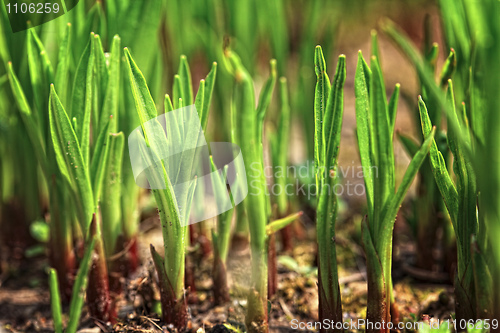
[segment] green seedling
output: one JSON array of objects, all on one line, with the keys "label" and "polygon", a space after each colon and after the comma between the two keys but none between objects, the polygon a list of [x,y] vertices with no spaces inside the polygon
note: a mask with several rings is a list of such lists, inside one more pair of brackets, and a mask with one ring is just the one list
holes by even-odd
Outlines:
[{"label": "green seedling", "polygon": [[[390,322],[392,312],[393,319],[397,321],[397,310],[395,306],[392,285],[392,235],[394,225],[399,208],[414,178],[426,156],[433,138],[434,130],[426,134],[424,143],[415,154],[407,169],[399,186],[396,191],[393,140],[393,135],[397,106],[398,88],[388,102],[378,54],[378,42],[375,34],[372,34],[372,45],[371,68],[365,61],[360,51],[355,79],[357,137],[366,191],[368,214],[362,224],[362,239],[367,259],[368,293],[367,320],[378,322]],[[384,324],[383,331],[388,332],[388,327]]]},{"label": "green seedling", "polygon": [[[178,196],[174,195],[171,183],[179,172],[190,172],[195,162],[193,154],[183,154],[182,161],[179,165],[188,168],[183,170],[170,170],[163,159],[159,165],[163,179],[157,179],[158,175],[153,172],[148,172],[148,182],[165,183],[165,189],[151,189],[157,203],[162,226],[164,245],[164,259],[159,255],[151,245],[151,251],[159,279],[163,320],[167,324],[172,324],[179,330],[185,330],[187,323],[187,310],[186,299],[184,295],[185,252],[188,228],[180,222],[186,221],[189,217],[196,182],[192,183],[187,192]],[[160,129],[162,128],[157,119],[158,113],[148,88],[144,77],[131,55],[128,49],[125,49],[129,79],[142,129],[142,133],[147,149],[151,149],[152,153],[158,156],[160,147],[166,148],[179,142],[174,140],[167,140],[164,131],[148,131],[145,127],[146,122],[151,122]],[[188,101],[193,100],[193,94],[190,73],[186,58],[182,56],[180,74],[175,77],[176,83],[174,87],[174,105],[167,94],[165,101],[165,109],[166,113],[183,106],[183,100]],[[195,103],[202,125],[207,121],[216,68],[215,63],[205,80],[201,80]],[[180,120],[177,124],[173,124],[172,133],[183,133],[185,124]]]},{"label": "green seedling", "polygon": [[[226,264],[229,251],[229,246],[231,231],[231,223],[234,210],[231,209],[224,212],[217,217],[217,230],[212,232],[212,240],[214,252],[213,273],[213,284],[214,304],[223,304],[230,301],[228,281]],[[216,202],[223,202],[223,198],[218,198],[218,195],[227,192],[226,187],[227,165],[221,175],[220,171],[212,175],[212,182],[214,187],[215,199]],[[216,172],[217,168],[211,159],[212,172]]]},{"label": "green seedling", "polygon": [[[69,80],[69,67],[71,26],[69,24],[59,51],[59,64],[55,72],[45,54],[45,50],[34,29],[28,32],[28,56],[32,90],[40,92],[33,95],[33,109],[30,105],[13,67],[9,64],[9,76],[12,88],[22,120],[28,131],[31,143],[37,152],[36,156],[46,182],[51,186],[50,195],[51,237],[51,256],[65,296],[71,289],[70,279],[76,264],[73,244],[75,240],[82,242],[90,236],[96,234],[96,257],[91,269],[88,296],[90,312],[96,317],[105,320],[113,320],[114,314],[109,293],[108,271],[106,259],[115,253],[113,242],[121,232],[121,228],[114,228],[120,221],[108,211],[109,202],[104,202],[103,209],[104,216],[100,214],[100,200],[104,183],[118,185],[106,187],[108,198],[119,199],[119,187],[121,179],[115,179],[117,169],[106,172],[111,141],[113,147],[111,159],[120,164],[123,150],[123,134],[109,135],[117,130],[116,121],[119,94],[120,50],[120,39],[116,36],[113,40],[112,51],[107,65],[99,36],[92,34],[76,68],[71,98],[65,97]],[[96,220],[93,230],[88,229],[93,215]],[[115,137],[121,137],[122,143],[115,144]],[[61,86],[62,98],[57,93],[56,88]],[[105,238],[100,238],[103,225]],[[48,84],[53,80],[55,84]]]},{"label": "green seedling", "polygon": [[[413,201],[413,215],[408,218],[416,239],[417,247],[417,260],[416,265],[420,268],[433,271],[442,259],[446,262],[447,266],[451,265],[450,250],[453,245],[453,237],[448,214],[433,175],[430,162],[427,157],[420,170],[417,184],[416,197]],[[431,120],[436,128],[438,148],[446,159],[444,163],[448,164],[449,150],[446,141],[446,137],[442,130],[441,122],[442,114],[437,102],[429,93],[424,84],[421,84],[421,91],[423,99],[428,101],[429,106]],[[435,72],[439,49],[437,43],[431,43],[431,38],[432,27],[429,23],[430,19],[425,19],[425,40],[423,53],[425,65],[430,71]],[[446,88],[447,80],[453,75],[456,65],[456,52],[452,49],[442,68],[438,79],[439,84],[442,89]],[[398,132],[398,137],[410,158],[418,149],[418,143],[409,136]],[[442,258],[435,258],[436,247],[443,247]],[[417,106],[416,109],[416,122],[418,129],[417,133],[420,133],[420,118]],[[414,103],[412,97],[408,97],[409,103]],[[418,139],[421,143],[424,139],[420,134]],[[444,234],[441,241],[439,233]],[[420,77],[420,82],[424,81]]]},{"label": "green seedling", "polygon": [[84,296],[87,289],[89,272],[92,260],[92,256],[96,240],[93,236],[91,238],[87,246],[78,271],[73,289],[69,310],[69,318],[66,330],[63,330],[63,323],[60,291],[56,269],[51,268],[49,272],[49,285],[51,301],[51,307],[54,324],[54,331],[57,333],[76,333],[81,315],[85,299]]},{"label": "green seedling", "polygon": [[246,173],[247,181],[253,185],[244,202],[244,206],[249,225],[252,260],[252,283],[248,296],[248,307],[245,321],[248,332],[268,332],[268,326],[267,310],[268,306],[268,241],[271,234],[285,227],[296,219],[301,213],[294,214],[282,219],[270,223],[270,200],[267,194],[267,186],[264,173],[262,135],[264,121],[266,112],[271,101],[273,91],[276,80],[276,60],[271,61],[271,73],[260,94],[258,106],[255,106],[255,96],[252,78],[241,62],[239,58],[232,50],[226,49],[225,53],[228,67],[235,80],[232,114],[233,141],[241,147]]},{"label": "green seedling", "polygon": [[[271,149],[271,155],[274,169],[276,170],[273,174],[274,180],[274,184],[278,189],[273,201],[276,205],[276,218],[282,218],[286,216],[290,210],[289,194],[285,191],[289,180],[286,172],[278,172],[278,170],[287,170],[290,141],[291,113],[288,88],[288,84],[285,77],[281,77],[279,81],[279,117],[276,132],[272,134],[270,139]],[[291,251],[293,246],[292,241],[292,226],[288,226],[281,231],[281,236],[283,247],[287,251]]]},{"label": "green seedling", "polygon": [[[471,37],[476,46],[462,49],[471,54],[457,55],[458,59],[471,62],[463,67],[457,64],[458,81],[465,76],[464,71],[470,75],[466,90],[456,95],[452,81],[448,79],[446,96],[432,80],[432,75],[423,64],[420,56],[406,36],[389,23],[385,28],[387,32],[399,45],[414,64],[425,82],[429,92],[438,103],[437,107],[445,110],[448,126],[447,141],[454,158],[453,167],[455,181],[444,164],[444,158],[433,142],[430,152],[430,159],[435,179],[451,218],[457,241],[457,271],[455,275],[456,320],[491,318],[498,309],[497,305],[500,297],[497,293],[490,293],[493,279],[498,276],[498,254],[495,250],[496,240],[489,237],[495,235],[497,222],[497,206],[493,193],[498,187],[496,166],[492,162],[497,156],[496,136],[499,122],[496,110],[498,106],[485,97],[487,92],[493,92],[499,79],[494,74],[482,76],[477,74],[482,69],[496,66],[492,56],[498,51],[497,47],[487,43],[484,39],[500,33],[500,28],[491,15],[500,8],[493,2],[486,2],[477,8],[477,15],[465,15],[462,11],[465,7],[469,8],[467,0],[457,4],[457,15],[465,24],[484,23],[481,30]],[[422,128],[424,134],[429,131],[432,121],[424,101],[420,98],[419,103]],[[467,98],[460,106],[456,106],[458,95]]]},{"label": "green seedling", "polygon": [[[288,178],[284,170],[287,170],[290,135],[290,108],[287,83],[286,78],[282,77],[279,81],[279,116],[276,133],[271,132],[269,136],[271,157],[273,166],[273,178],[274,182],[271,187],[272,201],[273,205],[272,214],[275,219],[278,219],[286,217],[290,209],[289,195],[286,190],[288,183]],[[268,297],[271,299],[278,289],[277,258],[276,245],[276,236],[271,234],[268,244]],[[291,224],[281,230],[281,237],[283,248],[287,251],[292,251],[292,235]]]},{"label": "green seedling", "polygon": [[315,94],[314,112],[315,124],[315,168],[317,192],[319,196],[317,209],[316,226],[318,249],[318,279],[319,313],[320,321],[329,320],[336,322],[343,322],[342,309],[337,264],[335,237],[335,225],[337,214],[337,199],[334,189],[337,179],[335,173],[337,167],[343,115],[343,91],[346,75],[345,55],[339,56],[337,67],[333,82],[329,79],[326,68],[326,64],[321,47],[317,46],[315,52],[315,68],[317,79]]}]

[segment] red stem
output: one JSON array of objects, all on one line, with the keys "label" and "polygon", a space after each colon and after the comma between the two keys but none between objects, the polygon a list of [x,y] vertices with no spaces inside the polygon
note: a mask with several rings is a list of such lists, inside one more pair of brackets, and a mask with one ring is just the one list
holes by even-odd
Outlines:
[{"label": "red stem", "polygon": [[[102,239],[98,236],[95,247],[95,253],[89,275],[89,282],[87,292],[87,302],[90,315],[99,320],[106,322],[110,321],[114,323],[116,320],[116,314],[115,305],[112,301],[110,295],[108,273],[106,260]],[[93,220],[91,226],[91,233],[94,235],[101,233],[97,233],[98,223],[94,214]]]},{"label": "red stem", "polygon": [[194,304],[198,303],[198,299],[196,291],[194,269],[195,271],[195,269],[192,256],[186,256],[185,261],[185,275],[184,277],[185,285],[187,289],[189,294],[188,299],[188,303],[190,304]]},{"label": "red stem", "polygon": [[172,325],[180,332],[184,332],[187,326],[188,319],[187,308],[187,304],[185,298],[178,299],[167,276],[165,271],[163,258],[160,257],[151,244],[150,249],[158,276],[162,311],[162,319],[166,325]]},{"label": "red stem", "polygon": [[293,248],[293,232],[292,227],[293,229],[293,223],[292,223],[281,230],[280,235],[281,233],[281,238],[283,246],[283,250],[286,252],[292,252]]},{"label": "red stem", "polygon": [[277,264],[276,241],[276,237],[274,233],[269,236],[268,241],[268,299],[270,299],[276,294],[278,281],[277,276]]},{"label": "red stem", "polygon": [[227,272],[225,266],[223,262],[217,254],[214,258],[213,267],[213,283],[214,305],[221,305],[226,303],[230,301],[229,291],[227,279]]}]

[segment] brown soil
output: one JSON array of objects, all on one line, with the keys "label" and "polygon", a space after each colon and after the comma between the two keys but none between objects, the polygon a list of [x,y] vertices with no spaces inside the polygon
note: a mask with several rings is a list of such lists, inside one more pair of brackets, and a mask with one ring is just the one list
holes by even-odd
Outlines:
[{"label": "brown soil", "polygon": [[[17,260],[16,265],[10,265],[11,271],[2,282],[0,293],[0,325],[6,332],[52,332],[52,324],[47,279],[43,269],[48,265],[45,258]],[[283,253],[278,242],[278,256],[285,255],[292,257],[298,264],[299,269],[291,269],[282,264],[278,263],[278,293],[271,299],[269,316],[271,333],[291,331],[291,322],[294,318],[304,323],[318,320],[317,278],[314,271],[316,246],[312,238],[314,231],[310,225],[306,229],[308,239],[296,243],[291,253]],[[135,275],[126,281],[126,291],[119,301],[118,322],[113,326],[95,321],[84,312],[81,323],[82,332],[160,332],[164,329],[154,309],[159,297],[155,281],[156,277],[147,249],[149,242],[161,249],[161,237],[159,231],[159,221],[153,219],[144,224],[140,240],[140,248],[143,264]],[[190,322],[187,330],[194,332],[200,329],[208,331],[225,332],[226,328],[217,324],[225,324],[233,330],[244,329],[244,318],[250,273],[250,258],[249,251],[232,252],[228,262],[229,281],[231,288],[231,303],[214,308],[211,287],[212,258],[203,259],[199,249],[190,254],[196,261],[196,287],[198,303],[189,305]],[[453,292],[450,284],[432,284],[410,275],[403,264],[414,260],[415,250],[403,221],[397,221],[394,265],[395,295],[403,321],[415,321],[427,317],[448,318],[453,310]],[[355,320],[365,317],[366,300],[365,261],[357,240],[360,215],[344,217],[344,222],[339,223],[337,239],[344,320]]]}]

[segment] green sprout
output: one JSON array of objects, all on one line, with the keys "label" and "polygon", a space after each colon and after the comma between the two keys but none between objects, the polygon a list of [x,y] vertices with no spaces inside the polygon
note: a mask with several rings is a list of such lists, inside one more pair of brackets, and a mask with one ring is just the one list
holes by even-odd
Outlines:
[{"label": "green sprout", "polygon": [[[222,304],[230,301],[226,263],[229,251],[229,247],[231,231],[231,223],[233,216],[234,209],[230,209],[220,214],[217,218],[217,224],[216,231],[212,231],[212,240],[214,252],[213,267],[213,284],[214,304]],[[226,192],[226,187],[227,165],[224,169],[223,174],[214,171],[218,171],[212,159],[211,158],[212,172],[213,172],[212,181],[214,187],[215,199],[216,202],[223,202],[224,199],[217,197]]]},{"label": "green sprout", "polygon": [[[445,261],[450,254],[454,239],[451,222],[433,175],[430,162],[427,157],[419,172],[416,196],[413,202],[413,215],[408,220],[413,230],[417,245],[417,254],[416,265],[420,268],[432,271],[439,262],[434,254],[436,247],[442,246],[444,248],[443,255]],[[422,96],[429,106],[431,120],[436,128],[438,148],[445,158],[445,163],[448,164],[449,150],[446,141],[446,137],[442,130],[441,122],[442,114],[437,102],[428,92],[420,77]],[[425,40],[423,53],[425,64],[432,72],[436,72],[436,65],[439,52],[438,43],[431,43],[431,35],[432,28],[428,18],[425,22]],[[456,53],[452,48],[441,70],[438,81],[441,88],[445,88],[448,80],[455,71],[456,63]],[[418,149],[418,143],[408,135],[398,132],[398,137],[408,155],[412,157]],[[417,105],[415,109],[417,132],[420,133],[420,118]],[[439,232],[443,232],[443,240],[439,239]],[[419,141],[423,140],[422,134],[418,136]]]},{"label": "green sprout", "polygon": [[[399,89],[396,88],[388,103],[378,55],[378,42],[375,34],[372,34],[372,45],[371,68],[365,61],[361,53],[359,55],[355,79],[357,137],[366,191],[368,214],[362,225],[362,239],[367,259],[368,293],[367,320],[387,323],[391,321],[391,313],[397,318],[397,310],[395,306],[392,284],[392,236],[394,225],[399,208],[413,180],[428,152],[434,135],[434,129],[426,134],[424,143],[415,154],[409,165],[397,190],[395,184],[395,172],[393,142],[393,136]],[[388,331],[387,325],[383,327],[384,331]]]},{"label": "green sprout", "polygon": [[[281,77],[279,81],[279,117],[277,121],[277,129],[269,134],[270,150],[273,167],[273,177],[274,183],[271,189],[277,187],[277,192],[271,191],[273,195],[272,199],[273,205],[272,213],[275,219],[285,218],[291,209],[291,205],[289,195],[286,190],[288,187],[288,180],[287,173],[283,170],[287,170],[290,138],[290,110],[290,105],[287,81],[285,77]],[[268,297],[272,297],[278,291],[277,255],[275,238],[275,234],[271,234],[269,241],[269,250],[268,267],[269,271],[268,292]],[[291,251],[293,246],[292,241],[292,225],[289,225],[281,230],[281,239],[283,247],[285,251]]]},{"label": "green sprout", "polygon": [[[161,296],[162,316],[165,324],[172,324],[181,331],[185,329],[187,324],[187,306],[184,294],[185,259],[185,250],[187,241],[188,227],[181,223],[189,218],[196,182],[193,182],[187,191],[178,196],[173,193],[172,183],[179,172],[189,172],[192,170],[171,170],[162,159],[159,165],[163,179],[160,180],[155,172],[148,171],[148,181],[158,184],[162,181],[165,185],[165,189],[151,189],[157,203],[162,226],[164,245],[164,259],[160,256],[151,245],[151,251],[157,272],[159,281]],[[145,124],[152,121],[157,128],[162,128],[157,119],[158,113],[154,102],[142,73],[133,59],[129,50],[125,48],[129,79],[141,125],[146,146],[158,157],[161,147],[168,147],[179,142],[175,140],[167,140],[164,132],[147,131]],[[184,101],[193,101],[193,93],[189,67],[185,57],[181,57],[180,74],[175,76],[173,105],[168,94],[165,98],[165,113],[171,112],[174,108],[182,108]],[[207,121],[216,68],[215,63],[205,80],[201,80],[195,103],[202,125]],[[193,153],[181,155],[182,161],[179,165],[188,169],[193,168],[195,162]],[[172,133],[184,133],[184,121],[180,121],[176,124],[171,125]],[[147,154],[143,154],[143,158],[149,158]]]},{"label": "green sprout", "polygon": [[[28,56],[32,90],[39,93],[33,94],[32,107],[11,64],[8,68],[11,86],[22,120],[26,127],[45,181],[51,188],[49,199],[51,222],[50,252],[53,265],[56,269],[64,296],[68,298],[71,288],[71,279],[76,263],[73,245],[75,241],[83,241],[96,234],[96,255],[90,274],[88,297],[90,311],[95,317],[105,320],[114,320],[115,312],[112,305],[109,282],[107,259],[123,249],[115,247],[116,241],[122,230],[119,201],[121,189],[121,175],[119,169],[110,169],[122,164],[124,146],[123,133],[116,134],[120,85],[120,37],[114,36],[108,65],[99,36],[92,33],[75,70],[73,88],[69,96],[67,88],[70,74],[71,25],[68,25],[59,52],[59,62],[55,72],[46,54],[44,46],[33,29],[28,31]],[[96,222],[92,231],[88,227],[94,217]],[[110,201],[100,201],[104,194]],[[57,94],[60,86],[61,95]],[[54,84],[49,84],[54,79]]]},{"label": "green sprout", "polygon": [[95,244],[95,238],[92,237],[86,247],[86,249],[77,274],[73,288],[69,310],[69,318],[66,330],[63,330],[63,325],[61,300],[59,284],[56,269],[51,268],[49,272],[49,285],[51,301],[51,307],[54,324],[54,331],[57,333],[77,333],[78,326],[84,303],[84,296],[88,283],[88,276],[92,260],[92,256]]},{"label": "green sprout", "polygon": [[[455,180],[444,164],[444,158],[433,141],[430,151],[430,158],[434,176],[451,218],[457,241],[457,272],[455,276],[456,318],[461,320],[493,318],[498,311],[499,297],[498,293],[491,293],[493,280],[498,277],[498,252],[495,248],[498,228],[498,209],[494,193],[498,188],[498,172],[494,161],[497,157],[498,148],[495,142],[499,123],[497,105],[486,97],[496,89],[498,78],[494,73],[493,66],[497,66],[493,56],[498,50],[498,46],[488,43],[487,39],[500,34],[500,27],[492,15],[500,10],[498,4],[492,1],[486,1],[477,7],[474,15],[469,14],[470,5],[466,0],[455,4],[450,10],[455,11],[454,19],[459,19],[465,24],[481,24],[481,28],[470,37],[471,43],[459,42],[452,31],[448,31],[448,41],[461,50],[464,54],[457,53],[457,80],[461,88],[455,89],[451,78],[447,83],[447,94],[443,93],[432,79],[432,75],[424,65],[419,54],[406,36],[396,29],[392,23],[388,23],[385,28],[387,32],[399,45],[414,64],[432,96],[439,103],[435,106],[445,110],[448,126],[447,141],[454,158],[453,167]],[[419,103],[422,131],[424,135],[432,125],[431,113],[421,97]],[[459,106],[456,102],[459,98],[465,99]]]},{"label": "green sprout", "polygon": [[258,107],[255,106],[255,96],[252,78],[241,62],[237,54],[226,48],[225,53],[229,69],[235,80],[232,114],[233,134],[233,141],[240,146],[243,157],[247,180],[252,183],[252,189],[244,201],[244,207],[248,221],[250,233],[250,241],[252,260],[252,284],[248,293],[248,306],[245,324],[249,332],[268,332],[268,326],[267,310],[268,306],[268,244],[270,235],[282,229],[298,218],[302,213],[293,214],[281,219],[270,222],[270,199],[267,194],[267,186],[264,171],[262,137],[263,126],[267,109],[270,103],[276,80],[276,60],[270,60],[270,76],[263,87],[259,99]]},{"label": "green sprout", "polygon": [[318,275],[319,315],[320,321],[327,319],[336,322],[343,322],[342,309],[337,264],[335,237],[335,225],[337,214],[337,198],[333,190],[337,180],[335,174],[335,170],[337,166],[340,143],[343,113],[343,90],[346,74],[345,55],[339,56],[337,67],[333,82],[330,82],[326,69],[326,64],[321,47],[317,45],[315,53],[315,68],[317,78],[314,107],[315,129],[315,164],[317,191],[319,195],[317,210],[316,225],[318,248]]}]

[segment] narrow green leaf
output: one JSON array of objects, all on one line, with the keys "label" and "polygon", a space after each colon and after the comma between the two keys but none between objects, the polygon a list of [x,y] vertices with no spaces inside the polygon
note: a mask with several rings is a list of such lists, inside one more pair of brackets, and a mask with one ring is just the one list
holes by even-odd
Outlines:
[{"label": "narrow green leaf", "polygon": [[399,98],[400,90],[400,85],[401,84],[397,83],[394,90],[389,102],[388,108],[389,112],[390,132],[390,134],[394,132],[396,117]]},{"label": "narrow green leaf", "polygon": [[104,175],[108,159],[110,144],[110,129],[115,121],[111,115],[110,117],[101,131],[98,136],[91,162],[90,167],[90,175],[92,182],[92,186],[94,198],[94,204],[97,208],[99,202],[101,198],[101,191],[104,179]]},{"label": "narrow green leaf", "polygon": [[[176,117],[177,117],[177,113],[176,112],[173,116],[175,120],[173,121],[168,121],[166,125],[167,127],[168,125],[167,132],[168,134],[169,132],[169,140],[172,142],[182,142],[183,138],[182,138],[180,130],[180,126],[178,126],[179,122]],[[167,113],[174,110],[171,100],[169,95],[167,94],[165,97],[164,103],[165,113]]]},{"label": "narrow green leaf", "polygon": [[[227,257],[231,232],[231,222],[234,209],[230,209],[224,212],[217,217],[217,231],[212,230],[213,242],[216,251],[221,259],[225,264]],[[221,211],[225,209],[224,205],[227,201],[228,193],[226,181],[228,166],[224,166],[222,172],[218,169],[213,160],[212,156],[210,156],[211,168],[212,173],[211,176],[211,181],[214,191],[214,195],[215,201],[218,205],[217,210]]]},{"label": "narrow green leaf", "polygon": [[270,235],[279,231],[298,219],[303,215],[303,214],[302,210],[298,212],[290,215],[280,219],[276,220],[273,221],[266,226],[266,235]]},{"label": "narrow green leaf", "polygon": [[484,255],[480,250],[475,236],[472,236],[471,245],[473,270],[475,287],[477,314],[479,317],[486,318],[490,315],[493,308],[493,300],[491,296],[491,293],[494,288],[492,276],[486,259]]},{"label": "narrow green leaf", "polygon": [[214,62],[210,71],[205,79],[205,89],[203,106],[201,112],[202,115],[201,120],[202,128],[205,130],[207,126],[210,106],[216,77],[217,69],[217,64],[218,63]]},{"label": "narrow green leaf", "polygon": [[[375,65],[381,70],[382,66],[381,65],[381,61],[379,49],[378,36],[376,30],[371,30],[371,51],[370,64],[373,70],[374,65]],[[386,91],[385,87],[385,83],[382,76],[381,76],[377,79],[381,81],[377,83],[381,85],[381,91]],[[387,101],[384,102],[387,104]]]},{"label": "narrow green leaf", "polygon": [[454,49],[451,49],[450,53],[447,58],[442,68],[442,70],[440,76],[440,83],[442,89],[447,83],[449,79],[451,79],[456,67],[457,63],[456,57]]},{"label": "narrow green leaf", "polygon": [[70,306],[70,310],[68,326],[67,325],[66,333],[76,333],[82,310],[85,298],[86,291],[88,282],[88,275],[90,268],[92,260],[92,256],[96,240],[95,237],[92,237],[86,245],[86,249],[83,257],[80,263],[80,267],[77,274],[73,288]]},{"label": "narrow green leaf", "polygon": [[[273,164],[277,167],[281,167],[284,171],[288,164],[288,160],[290,141],[291,112],[290,107],[289,95],[287,81],[285,77],[281,77],[279,83],[280,115],[278,127],[278,130],[272,141],[272,147]],[[278,209],[279,216],[284,216],[288,208],[288,196],[285,191],[281,191],[281,192],[277,199]],[[275,177],[275,183],[280,185],[282,189],[285,189],[288,181],[287,176]]]},{"label": "narrow green leaf", "polygon": [[165,96],[164,103],[164,112],[166,113],[171,111],[174,110],[172,102],[170,97],[167,93]]},{"label": "narrow green leaf", "polygon": [[77,119],[78,118],[74,117],[71,119],[72,123],[73,129],[75,132],[76,134],[77,132],[79,127],[78,124]]},{"label": "narrow green leaf", "polygon": [[67,103],[67,96],[69,81],[69,70],[71,59],[71,43],[72,27],[70,23],[68,23],[66,29],[64,37],[59,47],[58,60],[57,69],[55,79],[55,86],[60,92],[60,97],[63,102]]},{"label": "narrow green leaf", "polygon": [[[203,118],[207,118],[208,117],[202,114],[205,95],[205,80],[201,79],[203,80],[200,80],[199,87],[196,95],[195,102],[194,104],[200,118],[200,123],[204,122],[203,121]],[[202,127],[203,131],[204,130],[206,129]]]},{"label": "narrow green leaf", "polygon": [[192,205],[195,191],[197,184],[197,177],[196,175],[194,179],[191,183],[188,190],[186,203],[184,206],[184,214],[183,221],[188,221],[191,210]]},{"label": "narrow green leaf", "polygon": [[45,143],[39,130],[32,117],[32,112],[19,81],[13,70],[11,61],[8,64],[8,74],[11,87],[14,96],[21,115],[21,119],[22,119],[29,137],[38,161],[46,178],[49,179],[48,162],[45,153]]},{"label": "narrow green leaf", "polygon": [[106,57],[100,36],[95,34],[93,40],[95,52],[95,70],[97,86],[98,90],[97,91],[100,100],[103,99],[108,88],[109,75],[110,75],[106,61]]},{"label": "narrow green leaf", "polygon": [[59,285],[55,269],[51,268],[49,272],[49,284],[51,303],[51,307],[54,329],[55,333],[63,333],[62,313],[60,296],[59,289]]},{"label": "narrow green leaf", "polygon": [[53,68],[51,62],[43,44],[38,35],[35,29],[29,29],[30,32],[38,50],[39,56],[40,54],[41,63],[43,70],[45,78],[49,82],[53,82],[54,80]]},{"label": "narrow green leaf", "polygon": [[66,112],[57,94],[53,85],[51,85],[51,89],[49,109],[50,127],[52,140],[56,156],[57,163],[62,174],[68,181],[75,193],[77,198],[77,205],[80,225],[85,236],[93,214],[95,210],[90,179],[87,166],[84,162],[79,142]]},{"label": "narrow green leaf", "polygon": [[261,127],[260,124],[262,124],[266,113],[269,106],[271,102],[274,89],[277,78],[276,62],[275,58],[270,61],[270,75],[263,87],[259,96],[259,102],[257,108],[257,115],[259,123],[258,126]]},{"label": "narrow green leaf", "polygon": [[76,134],[80,144],[83,160],[87,167],[89,159],[90,135],[90,126],[93,104],[94,84],[94,76],[95,50],[94,35],[92,32],[91,34],[90,40],[80,60],[76,71],[73,89],[71,115],[72,117],[76,117],[78,126]]},{"label": "narrow green leaf", "polygon": [[109,61],[109,75],[105,98],[102,109],[99,123],[101,129],[107,123],[108,117],[113,115],[114,121],[109,129],[110,132],[116,132],[119,120],[118,115],[121,75],[120,77],[121,69],[120,67],[121,63],[121,49],[120,47],[121,41],[119,36],[115,35],[113,39]]},{"label": "narrow green leaf", "polygon": [[122,172],[125,135],[121,132],[116,134],[114,133],[106,135],[109,137],[109,155],[105,164],[105,168],[103,180],[102,197],[101,201],[102,227],[102,232],[106,253],[111,254],[115,252],[116,248],[116,242],[122,231],[122,218],[120,205],[115,204],[120,201],[122,185]]},{"label": "narrow green leaf", "polygon": [[371,35],[371,58],[370,56],[371,61],[375,60],[372,58],[375,57],[376,63],[377,61],[380,67],[380,56],[378,39],[377,32],[376,30],[372,29],[370,33]]},{"label": "narrow green leaf", "polygon": [[33,34],[34,29],[29,29],[27,35],[27,51],[28,57],[29,71],[35,106],[37,113],[34,114],[35,121],[39,124],[40,128],[43,128],[44,122],[42,117],[44,109],[44,103],[42,81],[43,81],[41,65],[39,56],[39,52],[34,40]]},{"label": "narrow green leaf", "polygon": [[[456,225],[458,208],[458,194],[454,184],[448,172],[445,161],[441,153],[438,149],[437,144],[433,141],[430,148],[430,158],[432,169],[436,183],[447,207],[455,229]],[[422,131],[425,138],[432,131],[432,127],[425,103],[420,96],[418,103],[422,128]]]},{"label": "narrow green leaf", "polygon": [[425,61],[427,65],[432,72],[435,72],[436,65],[439,54],[439,46],[436,42],[432,43],[427,53],[425,54],[424,55]]},{"label": "narrow green leaf", "polygon": [[143,128],[145,139],[148,144],[148,133],[146,133],[146,129],[144,127],[144,123],[151,119],[155,118],[157,115],[157,111],[152,97],[147,86],[146,81],[143,75],[132,58],[129,50],[126,48],[124,48],[125,54],[128,65],[128,70],[132,91],[134,95],[134,99],[137,111],[138,112],[141,125]]},{"label": "narrow green leaf", "polygon": [[329,169],[336,166],[337,162],[340,145],[342,123],[344,104],[344,95],[343,90],[346,77],[346,60],[345,55],[339,55],[336,73],[329,94],[322,125],[323,127],[322,133],[323,135],[323,152],[324,159],[321,163],[325,168]]},{"label": "narrow green leaf", "polygon": [[257,138],[261,149],[260,150],[262,153],[262,133],[264,125],[264,121],[266,113],[271,102],[277,78],[276,60],[272,59],[270,62],[270,75],[260,93],[259,98],[259,102],[256,110],[257,118]]},{"label": "narrow green leaf", "polygon": [[193,102],[193,96],[192,81],[190,69],[187,59],[185,55],[181,55],[179,68],[178,73],[180,80],[181,86],[180,84],[181,93],[180,97],[184,100],[185,105],[191,105]]},{"label": "narrow green leaf", "polygon": [[21,113],[28,117],[32,117],[32,112],[28,102],[26,99],[23,89],[15,73],[11,61],[8,64],[8,75],[13,94],[16,99],[17,104]]},{"label": "narrow green leaf", "polygon": [[364,248],[367,261],[367,271],[368,291],[369,299],[374,301],[368,302],[367,311],[367,318],[377,318],[381,320],[385,320],[385,314],[388,308],[386,293],[386,283],[380,259],[373,242],[372,235],[374,233],[369,230],[370,226],[374,226],[372,221],[369,225],[365,217],[362,222],[362,226],[361,230],[362,234],[362,241]]},{"label": "narrow green leaf", "polygon": [[153,260],[154,265],[156,269],[158,277],[160,290],[162,296],[167,294],[168,296],[171,292],[171,283],[165,271],[165,263],[164,259],[160,256],[151,243],[150,248],[150,250]]},{"label": "narrow green leaf", "polygon": [[178,102],[180,99],[181,101],[183,97],[182,82],[182,81],[179,75],[178,74],[174,76],[173,89],[173,96],[174,108],[177,109],[181,107]]},{"label": "narrow green leaf", "polygon": [[370,99],[370,118],[372,123],[371,127],[372,131],[371,136],[373,140],[374,164],[377,168],[378,176],[374,178],[374,215],[373,228],[375,231],[375,235],[378,235],[381,227],[381,223],[378,219],[384,215],[384,211],[389,198],[393,195],[395,190],[394,165],[394,155],[392,138],[393,134],[390,130],[388,108],[382,73],[377,59],[372,56],[372,75],[370,84],[371,90],[369,95]]},{"label": "narrow green leaf", "polygon": [[369,77],[366,76],[370,71],[363,58],[361,51],[359,51],[357,67],[355,75],[355,107],[356,113],[357,135],[358,144],[360,155],[361,163],[364,171],[363,174],[365,184],[368,210],[369,214],[369,220],[373,222],[373,217],[370,213],[373,212],[374,184],[372,172],[372,168],[374,165],[371,156],[371,147],[372,145],[370,135],[371,135],[370,102],[368,91]]},{"label": "narrow green leaf", "polygon": [[321,46],[317,45],[315,51],[315,56],[314,60],[317,79],[315,91],[314,113],[315,123],[315,141],[314,139],[315,163],[317,169],[319,167],[323,158],[322,155],[323,148],[322,147],[322,140],[323,136],[322,131],[323,127],[322,124],[329,93],[331,88],[331,84],[326,71],[326,65]]}]

